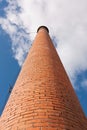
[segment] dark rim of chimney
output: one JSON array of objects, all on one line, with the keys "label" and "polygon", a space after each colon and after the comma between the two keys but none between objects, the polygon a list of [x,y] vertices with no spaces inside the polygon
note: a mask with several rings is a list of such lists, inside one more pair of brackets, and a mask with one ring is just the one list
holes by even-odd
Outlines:
[{"label": "dark rim of chimney", "polygon": [[49,29],[45,26],[40,26],[37,30],[37,34],[41,28],[44,28],[49,34]]}]

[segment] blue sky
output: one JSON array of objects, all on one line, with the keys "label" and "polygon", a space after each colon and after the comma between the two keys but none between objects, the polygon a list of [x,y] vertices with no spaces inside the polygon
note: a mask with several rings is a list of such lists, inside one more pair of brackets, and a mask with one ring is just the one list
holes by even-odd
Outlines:
[{"label": "blue sky", "polygon": [[[36,32],[38,26],[45,24],[50,29],[50,33],[51,37],[55,37],[57,43],[56,48],[58,52],[68,74],[73,85],[77,95],[79,99],[86,116],[87,116],[87,36],[86,38],[87,32],[87,22],[86,16],[87,6],[86,8],[87,3],[86,0],[81,0],[76,2],[75,0],[66,0],[66,4],[63,0],[55,0],[54,4],[54,0],[50,0],[50,4],[49,5],[49,1],[43,0],[41,2],[38,0],[34,0],[30,3],[29,0],[21,0],[21,2],[18,1],[20,0],[13,1],[7,0],[0,0],[0,73],[0,113],[1,113],[10,94],[9,92],[9,88],[14,86],[14,84],[16,80],[27,53],[29,49],[36,33],[32,34],[32,32]],[[50,21],[50,26],[49,24]]]},{"label": "blue sky", "polygon": [[20,68],[18,64],[17,60],[14,59],[13,56],[11,48],[11,41],[8,35],[0,28],[0,73],[1,71],[0,76],[0,82],[1,80],[0,85],[0,113],[1,113],[7,100],[9,96],[10,95],[9,90],[12,86],[12,89],[17,78],[18,74],[20,70]]}]

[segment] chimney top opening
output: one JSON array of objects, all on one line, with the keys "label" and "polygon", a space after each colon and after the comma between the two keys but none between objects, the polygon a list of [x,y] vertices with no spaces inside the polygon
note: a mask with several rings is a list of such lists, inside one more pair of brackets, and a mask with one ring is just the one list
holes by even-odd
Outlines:
[{"label": "chimney top opening", "polygon": [[37,34],[41,28],[44,28],[49,34],[49,29],[45,26],[40,26],[37,30]]}]

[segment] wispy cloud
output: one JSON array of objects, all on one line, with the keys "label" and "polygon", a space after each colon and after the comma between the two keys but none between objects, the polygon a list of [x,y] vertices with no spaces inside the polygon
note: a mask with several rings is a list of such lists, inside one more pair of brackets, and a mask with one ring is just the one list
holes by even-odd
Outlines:
[{"label": "wispy cloud", "polygon": [[12,41],[12,45],[13,55],[14,57],[18,62],[20,66],[23,64],[25,57],[28,51],[30,46],[30,42],[29,35],[27,32],[27,31],[23,25],[22,26],[22,22],[19,16],[20,9],[17,4],[17,2],[11,1],[9,0],[8,3],[9,3],[7,7],[4,9],[6,13],[5,14],[5,18],[0,18],[0,22],[2,29],[6,31],[6,33],[8,33]]},{"label": "wispy cloud", "polygon": [[19,64],[22,65],[25,56],[30,46],[30,41],[32,40],[33,36],[28,34],[33,31],[35,32],[40,25],[47,25],[50,30],[50,32],[51,36],[55,36],[58,41],[57,49],[63,63],[69,75],[73,80],[75,76],[75,75],[81,71],[86,70],[87,68],[87,19],[87,15],[86,17],[87,11],[87,1],[85,0],[58,0],[31,0],[32,1],[26,0],[14,0],[16,1],[11,0],[7,0],[8,4],[8,5],[5,9],[6,14],[4,18],[0,18],[0,23],[2,27],[9,35],[12,41],[12,48],[14,55],[15,59],[17,59]]},{"label": "wispy cloud", "polygon": [[86,91],[87,89],[87,79],[84,79],[81,83],[82,89],[83,87]]}]

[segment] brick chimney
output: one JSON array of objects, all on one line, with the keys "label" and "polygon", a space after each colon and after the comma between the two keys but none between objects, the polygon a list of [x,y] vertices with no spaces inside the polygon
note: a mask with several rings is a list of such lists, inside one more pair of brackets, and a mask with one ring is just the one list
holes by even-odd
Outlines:
[{"label": "brick chimney", "polygon": [[44,26],[42,26],[38,28],[36,37],[31,48],[27,57],[22,67],[21,71],[15,84],[9,99],[6,105],[0,120],[0,130],[87,130],[86,119],[79,102],[75,93],[68,77],[62,64],[50,37],[48,28]]}]

